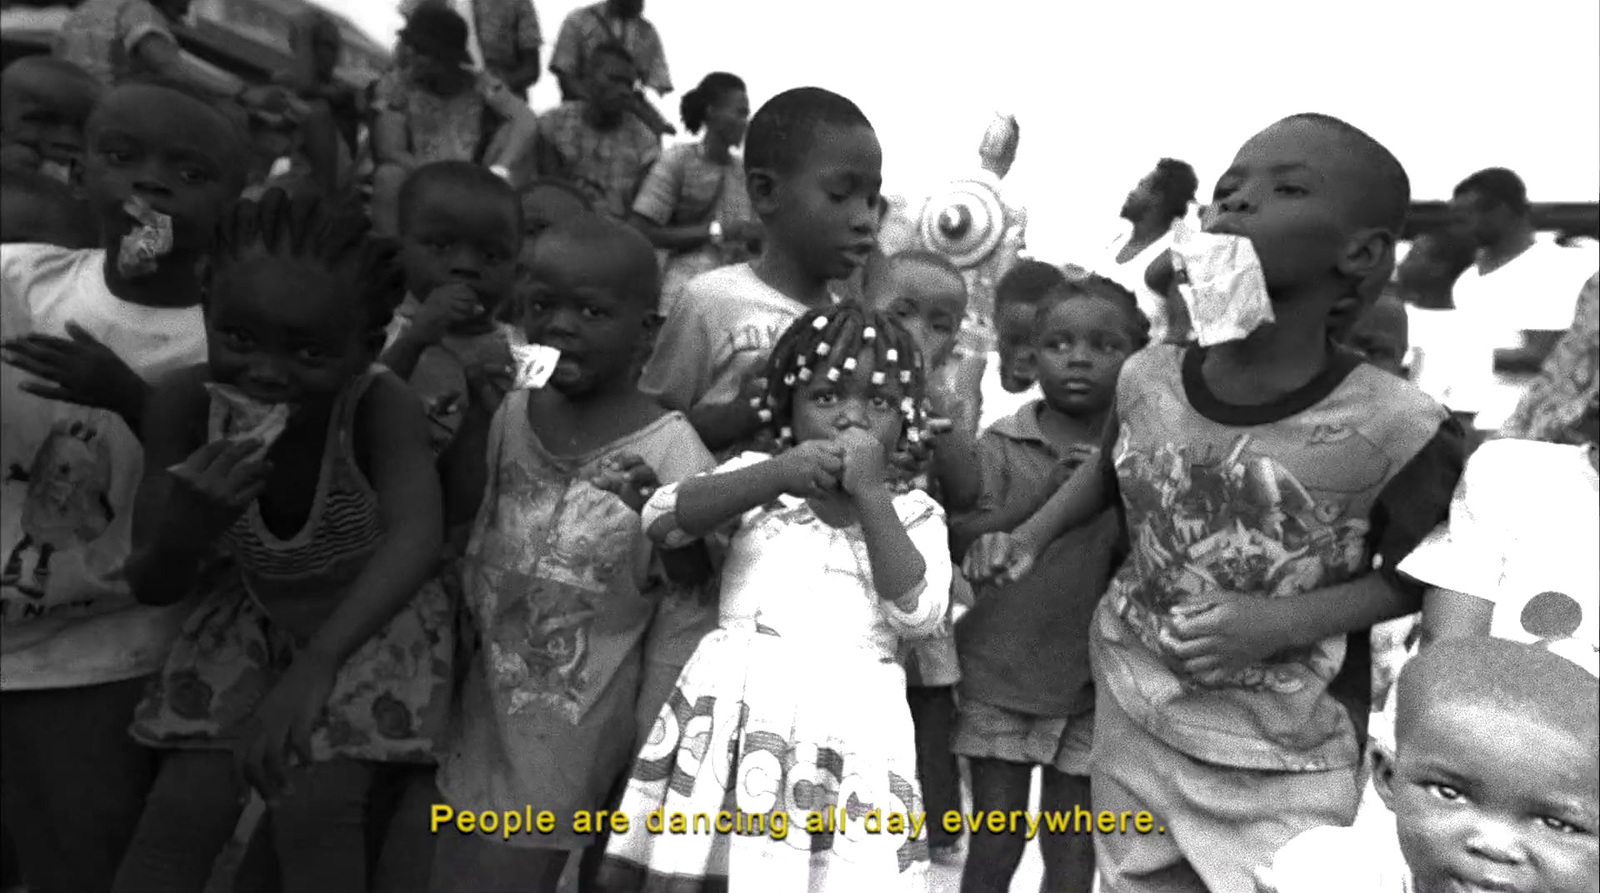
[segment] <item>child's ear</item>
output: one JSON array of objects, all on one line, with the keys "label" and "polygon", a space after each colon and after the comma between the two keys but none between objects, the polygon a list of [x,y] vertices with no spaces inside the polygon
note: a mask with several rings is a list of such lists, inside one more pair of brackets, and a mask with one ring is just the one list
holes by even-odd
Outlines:
[{"label": "child's ear", "polygon": [[642,369],[653,353],[657,338],[665,322],[665,317],[656,311],[646,314],[642,322],[642,329],[636,353],[636,368]]},{"label": "child's ear", "polygon": [[1380,288],[1391,277],[1395,264],[1395,236],[1390,230],[1379,228],[1368,228],[1358,232],[1348,240],[1338,264],[1338,270],[1345,278],[1358,283],[1358,290]]},{"label": "child's ear", "polygon": [[1388,808],[1393,812],[1394,783],[1396,770],[1394,754],[1382,746],[1373,746],[1371,750],[1372,778],[1375,790]]},{"label": "child's ear", "polygon": [[747,171],[747,190],[753,209],[759,217],[764,218],[776,212],[778,205],[778,180],[770,171],[761,167]]}]

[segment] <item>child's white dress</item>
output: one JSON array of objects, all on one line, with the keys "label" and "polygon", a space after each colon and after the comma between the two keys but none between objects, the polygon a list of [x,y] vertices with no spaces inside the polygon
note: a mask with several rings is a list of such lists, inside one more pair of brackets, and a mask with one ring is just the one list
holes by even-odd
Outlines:
[{"label": "child's white dress", "polygon": [[[771,893],[927,890],[927,828],[890,824],[923,814],[904,674],[894,659],[899,640],[935,632],[946,611],[952,572],[943,512],[927,494],[914,490],[893,500],[900,519],[927,566],[918,604],[909,612],[879,598],[873,587],[869,557],[860,527],[836,529],[819,520],[804,500],[786,497],[744,515],[731,542],[722,577],[719,628],[702,640],[634,765],[620,810],[630,822],[628,833],[612,835],[600,885],[607,890],[670,889],[676,891],[756,889]],[[672,548],[687,541],[675,522],[677,486],[667,486],[653,497],[643,516],[653,538]],[[771,457],[746,453],[720,466],[718,473],[750,466]],[[761,823],[761,833],[718,833],[748,827],[753,820]],[[688,827],[674,834],[671,822],[680,814]]]}]

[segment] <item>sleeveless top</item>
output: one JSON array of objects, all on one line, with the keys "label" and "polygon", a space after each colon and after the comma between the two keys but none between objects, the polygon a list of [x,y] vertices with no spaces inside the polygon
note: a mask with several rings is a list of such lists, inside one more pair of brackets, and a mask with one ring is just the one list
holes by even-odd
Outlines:
[{"label": "sleeveless top", "polygon": [[252,593],[259,596],[286,595],[297,601],[347,588],[363,570],[383,535],[376,494],[357,463],[352,442],[355,412],[379,370],[376,366],[358,377],[337,397],[329,425],[315,494],[308,517],[297,534],[280,540],[267,527],[256,502],[228,530],[227,540]]}]

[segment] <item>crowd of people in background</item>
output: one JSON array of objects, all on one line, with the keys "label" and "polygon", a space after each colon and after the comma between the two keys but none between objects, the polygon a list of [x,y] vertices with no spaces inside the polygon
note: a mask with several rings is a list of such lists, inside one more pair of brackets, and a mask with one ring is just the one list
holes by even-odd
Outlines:
[{"label": "crowd of people in background", "polygon": [[[754,111],[744,79],[716,70],[678,99],[683,140],[655,104],[675,91],[663,41],[638,0],[603,0],[570,13],[549,56],[530,0],[410,0],[389,72],[360,89],[339,80],[339,29],[314,9],[292,23],[292,68],[247,85],[183,54],[173,31],[189,0],[84,0],[48,55],[19,59],[0,73],[0,630],[0,816],[30,893],[201,893],[221,878],[235,891],[551,891],[727,890],[853,891],[1005,891],[1036,837],[1047,891],[1591,890],[1600,876],[1600,475],[1600,277],[1594,258],[1539,234],[1522,179],[1500,167],[1471,174],[1453,190],[1450,226],[1400,244],[1413,196],[1402,161],[1356,126],[1321,114],[1233,123],[1243,142],[1207,198],[1191,165],[1163,157],[1126,197],[1125,232],[1100,255],[1062,264],[1025,256],[983,288],[937,246],[885,249],[884,155],[869,119],[849,98],[814,87],[781,90]],[[1197,232],[1249,240],[1275,318],[1239,339],[1200,346],[1174,250]],[[1003,178],[1021,131],[1008,117],[984,139],[983,168]],[[561,105],[535,113],[527,93],[547,73],[560,81]]]}]

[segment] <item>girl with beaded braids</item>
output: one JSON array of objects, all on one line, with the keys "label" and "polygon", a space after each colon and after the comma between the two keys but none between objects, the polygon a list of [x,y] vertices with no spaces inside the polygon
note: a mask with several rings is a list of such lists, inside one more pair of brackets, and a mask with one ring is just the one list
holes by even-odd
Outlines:
[{"label": "girl with beaded braids", "polygon": [[936,630],[948,603],[952,570],[943,510],[921,490],[894,497],[886,476],[891,453],[924,438],[922,362],[909,335],[892,319],[853,303],[808,311],[779,338],[767,367],[768,389],[758,415],[775,430],[783,450],[775,456],[745,452],[712,472],[663,487],[647,503],[642,516],[650,538],[670,549],[731,529],[722,576],[718,628],[701,640],[635,762],[620,808],[640,828],[653,811],[743,815],[768,823],[763,834],[627,834],[611,838],[600,878],[602,890],[758,887],[810,891],[926,891],[929,846],[922,824],[867,834],[859,821],[824,829],[816,818],[850,802],[869,803],[885,816],[923,813],[904,672],[895,659],[899,641]]},{"label": "girl with beaded braids", "polygon": [[[145,417],[146,471],[136,504],[130,583],[141,602],[163,605],[198,598],[162,671],[135,715],[133,737],[168,752],[115,889],[199,893],[239,817],[250,785],[266,796],[285,889],[367,890],[365,817],[369,789],[378,764],[429,764],[448,704],[454,613],[432,576],[441,544],[441,497],[421,404],[402,382],[374,362],[402,286],[393,250],[370,237],[365,223],[309,199],[292,201],[275,189],[257,202],[241,202],[222,224],[206,277],[207,364],[174,373],[157,385]],[[286,414],[280,435],[235,426],[239,416]]]}]

